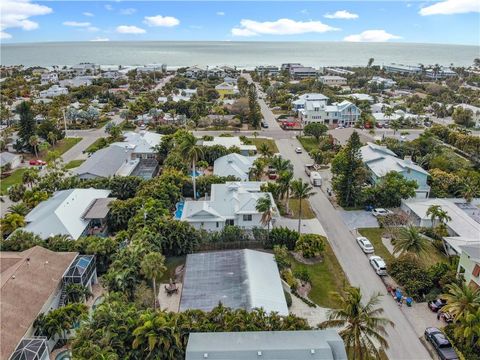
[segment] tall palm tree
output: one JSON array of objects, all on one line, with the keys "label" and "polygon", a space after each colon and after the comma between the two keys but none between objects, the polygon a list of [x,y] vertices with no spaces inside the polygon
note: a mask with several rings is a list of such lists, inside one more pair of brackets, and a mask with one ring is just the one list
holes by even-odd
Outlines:
[{"label": "tall palm tree", "polygon": [[275,211],[273,207],[274,204],[272,200],[270,195],[267,193],[262,197],[258,198],[256,205],[256,210],[262,214],[261,221],[261,223],[265,226],[267,226],[267,242],[269,241],[270,225],[272,219],[274,215]]},{"label": "tall palm tree", "polygon": [[426,253],[430,250],[432,246],[430,241],[426,237],[422,235],[416,227],[411,225],[400,229],[398,237],[395,241],[393,250],[395,254],[411,254],[416,257],[420,256]]},{"label": "tall palm tree", "polygon": [[467,344],[471,346],[480,346],[480,306],[477,306],[476,310],[472,312],[467,312],[464,317],[460,322],[455,325],[454,333],[456,338],[464,339]]},{"label": "tall palm tree", "polygon": [[19,203],[15,204],[14,204],[9,207],[8,210],[10,213],[17,214],[22,216],[26,216],[28,213],[30,209],[22,202]]},{"label": "tall palm tree", "polygon": [[163,275],[167,269],[165,265],[165,257],[161,253],[157,252],[153,252],[146,254],[141,263],[141,271],[144,276],[152,280],[154,292],[154,308],[156,308],[157,300],[156,281],[160,279]]},{"label": "tall palm tree", "polygon": [[262,157],[269,158],[273,155],[273,151],[272,151],[267,143],[263,143],[259,145],[258,151]]},{"label": "tall palm tree", "polygon": [[31,135],[29,139],[29,145],[33,148],[35,155],[36,159],[38,156],[38,146],[40,141],[38,136],[36,135]]},{"label": "tall palm tree", "polygon": [[291,162],[287,159],[282,158],[282,157],[277,155],[270,159],[270,166],[276,170],[279,173],[283,171],[287,171],[288,170],[293,171],[293,166]]},{"label": "tall palm tree", "polygon": [[196,163],[202,155],[203,153],[202,147],[197,144],[197,138],[191,133],[187,133],[184,137],[179,146],[181,155],[186,159],[192,163],[193,187],[194,197],[195,201],[197,197],[196,190]]},{"label": "tall palm tree", "polygon": [[480,188],[472,179],[468,178],[466,178],[462,183],[460,186],[458,191],[459,195],[465,199],[467,203],[471,203],[472,199],[479,195],[480,193]]},{"label": "tall palm tree", "polygon": [[299,179],[291,181],[291,186],[293,197],[299,200],[299,204],[298,225],[298,231],[300,234],[301,230],[302,206],[303,200],[307,199],[314,195],[313,189],[310,185],[299,178]]},{"label": "tall palm tree", "polygon": [[253,165],[250,170],[249,173],[250,178],[257,180],[261,180],[262,177],[264,173],[265,164],[263,160],[262,162],[262,159],[256,159],[253,164]]},{"label": "tall palm tree", "polygon": [[431,205],[427,210],[426,214],[428,217],[429,215],[432,222],[432,224],[433,228],[436,224],[435,225],[435,220],[437,220],[441,223],[445,223],[446,222],[451,221],[451,218],[446,211],[442,209],[443,208],[439,205]]},{"label": "tall palm tree", "polygon": [[454,317],[455,321],[463,319],[467,313],[471,313],[475,312],[478,307],[480,307],[480,289],[471,287],[464,283],[460,285],[454,283],[447,285],[447,293],[443,294],[441,297],[447,301],[447,305],[445,305],[444,310],[450,312]]},{"label": "tall palm tree", "polygon": [[337,293],[332,293],[340,308],[330,310],[328,314],[328,320],[319,324],[319,327],[323,329],[332,327],[336,328],[341,327],[340,335],[344,340],[347,352],[353,360],[365,360],[373,358],[380,358],[379,352],[374,343],[378,343],[384,348],[388,348],[388,343],[385,337],[387,335],[385,327],[388,325],[394,326],[393,322],[380,316],[385,311],[378,306],[381,296],[379,293],[371,297],[366,304],[362,304],[362,296],[359,288],[351,287],[346,290],[344,295]]},{"label": "tall palm tree", "polygon": [[293,179],[294,175],[292,171],[287,171],[280,172],[277,182],[279,184],[280,188],[281,195],[285,201],[285,205],[287,214],[289,213],[289,203],[290,195],[291,183]]}]

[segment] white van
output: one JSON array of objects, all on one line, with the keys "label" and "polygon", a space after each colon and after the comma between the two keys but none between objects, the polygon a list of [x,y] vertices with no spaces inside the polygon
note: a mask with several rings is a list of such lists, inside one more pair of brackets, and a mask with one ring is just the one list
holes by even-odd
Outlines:
[{"label": "white van", "polygon": [[320,174],[321,173],[315,172],[317,171],[312,171],[310,174],[310,180],[312,185],[320,187],[322,184],[322,178]]}]

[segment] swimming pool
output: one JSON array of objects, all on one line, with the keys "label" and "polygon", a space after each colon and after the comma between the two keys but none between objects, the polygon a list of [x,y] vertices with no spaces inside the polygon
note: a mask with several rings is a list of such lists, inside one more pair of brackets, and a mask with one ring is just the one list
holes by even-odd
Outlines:
[{"label": "swimming pool", "polygon": [[176,219],[181,219],[183,211],[184,206],[184,202],[183,201],[176,203],[176,210],[174,215]]}]

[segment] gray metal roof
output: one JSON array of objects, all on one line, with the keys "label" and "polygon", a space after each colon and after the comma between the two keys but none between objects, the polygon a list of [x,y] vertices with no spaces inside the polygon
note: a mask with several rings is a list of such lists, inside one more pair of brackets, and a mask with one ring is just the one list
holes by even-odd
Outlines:
[{"label": "gray metal roof", "polygon": [[180,304],[180,311],[191,309],[200,309],[208,312],[221,302],[225,306],[235,309],[240,308],[251,310],[255,308],[262,308],[267,312],[275,311],[282,315],[289,315],[277,266],[272,254],[251,250],[231,250],[226,251],[192,254],[187,256],[185,274]]},{"label": "gray metal roof", "polygon": [[334,329],[325,330],[281,331],[235,332],[200,333],[190,333],[186,353],[186,360],[203,360],[207,359],[222,360],[248,360],[252,359],[275,360],[320,360],[347,360],[344,342]]},{"label": "gray metal roof", "polygon": [[113,145],[97,151],[77,168],[72,171],[79,176],[87,174],[93,175],[99,177],[107,177],[114,176],[117,172],[128,160],[130,156],[130,151],[120,146]]},{"label": "gray metal roof", "polygon": [[116,200],[116,198],[100,198],[94,200],[82,216],[83,219],[104,219],[107,215],[109,211],[110,210],[109,205],[112,201]]}]

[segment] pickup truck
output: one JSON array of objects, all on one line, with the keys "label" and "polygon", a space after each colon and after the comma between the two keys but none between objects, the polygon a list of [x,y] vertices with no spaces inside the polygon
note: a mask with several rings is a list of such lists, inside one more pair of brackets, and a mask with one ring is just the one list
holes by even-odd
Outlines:
[{"label": "pickup truck", "polygon": [[308,176],[310,177],[312,171],[317,172],[318,172],[319,168],[318,165],[314,164],[306,164],[305,167],[305,171],[307,175]]},{"label": "pickup truck", "polygon": [[441,360],[457,360],[459,359],[455,351],[450,342],[447,338],[439,329],[432,327],[428,327],[425,331],[425,336],[426,340],[430,342],[434,348],[438,355]]}]

